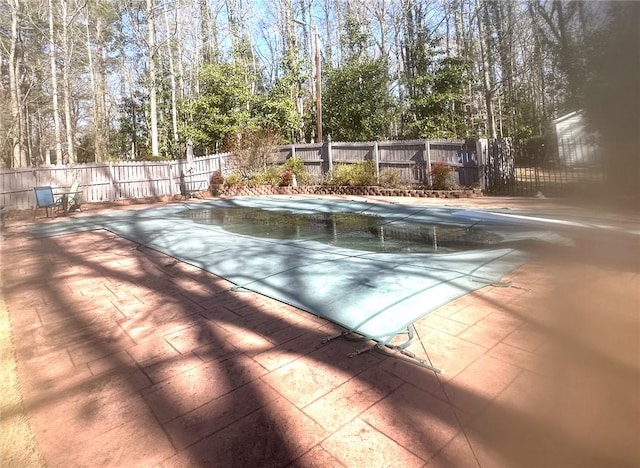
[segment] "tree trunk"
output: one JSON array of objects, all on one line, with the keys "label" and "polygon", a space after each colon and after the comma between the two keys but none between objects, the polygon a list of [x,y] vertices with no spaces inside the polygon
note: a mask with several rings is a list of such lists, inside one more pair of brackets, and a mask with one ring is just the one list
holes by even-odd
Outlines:
[{"label": "tree trunk", "polygon": [[99,107],[98,124],[97,129],[99,145],[96,156],[96,161],[103,161],[107,159],[110,136],[109,135],[110,127],[107,106],[107,81],[106,58],[107,54],[105,48],[105,23],[103,17],[98,17],[98,22],[96,28],[97,38],[96,83],[96,101]]},{"label": "tree trunk", "polygon": [[514,30],[514,24],[513,5],[508,2],[493,2],[492,4],[497,31],[498,51],[499,63],[502,79],[502,85],[504,100],[502,101],[500,114],[501,132],[502,134],[502,108],[507,113],[508,133],[512,135],[516,127],[515,115],[516,101],[514,94],[514,83],[513,48],[514,38],[513,34]]},{"label": "tree trunk", "polygon": [[11,42],[9,54],[10,101],[11,105],[12,125],[10,132],[12,145],[10,166],[15,167],[20,167],[20,153],[21,151],[19,133],[20,133],[20,114],[19,110],[20,102],[20,90],[18,76],[18,72],[19,68],[17,64],[18,49],[18,27],[20,11],[21,6],[19,0],[13,0],[11,4]]},{"label": "tree trunk", "polygon": [[67,149],[68,163],[72,164],[76,162],[74,139],[74,134],[75,124],[73,119],[71,90],[70,77],[70,72],[72,56],[72,48],[70,44],[68,27],[69,25],[69,8],[67,0],[61,0],[62,17],[63,27],[63,34],[62,38],[63,46],[63,96]]},{"label": "tree trunk", "polygon": [[58,96],[57,67],[56,63],[57,59],[57,55],[55,39],[54,20],[53,0],[48,0],[49,16],[49,35],[50,57],[51,80],[54,129],[54,133],[56,153],[56,164],[58,165],[62,164],[62,157],[63,159],[62,148],[61,123]]},{"label": "tree trunk", "polygon": [[496,139],[497,136],[493,103],[493,97],[494,91],[491,76],[492,71],[491,46],[489,17],[486,3],[484,0],[480,7],[483,11],[478,13],[478,29],[480,37],[479,41],[481,53],[483,80],[483,88],[486,110],[486,115],[487,133],[491,139]]},{"label": "tree trunk", "polygon": [[218,49],[216,29],[216,18],[213,17],[211,9],[207,0],[198,0],[200,12],[200,33],[202,37],[202,48],[201,46],[202,63],[204,64],[217,62],[219,53]]},{"label": "tree trunk", "polygon": [[86,7],[86,32],[87,50],[89,65],[89,73],[93,94],[93,118],[95,162],[100,162],[106,160],[108,140],[108,124],[106,116],[106,80],[105,61],[104,38],[104,20],[101,14],[97,12],[94,23],[96,40],[95,43],[96,52],[94,57],[90,33],[91,18],[88,4]]},{"label": "tree trunk", "polygon": [[182,29],[182,23],[180,9],[181,5],[181,1],[177,1],[177,6],[176,16],[177,20],[176,38],[177,46],[177,54],[178,60],[177,64],[178,84],[178,98],[182,100],[185,96],[185,89],[183,59],[184,56],[183,51],[183,45],[184,39]]},{"label": "tree trunk", "polygon": [[166,44],[167,44],[169,67],[171,90],[171,113],[172,117],[173,143],[174,154],[175,156],[179,148],[178,122],[177,117],[176,88],[176,78],[174,66],[172,42],[171,37],[167,3],[165,1],[164,6],[164,15],[167,38]]},{"label": "tree trunk", "polygon": [[150,94],[150,125],[152,153],[152,157],[159,157],[158,129],[157,114],[157,91],[155,67],[155,55],[156,51],[155,38],[155,33],[154,14],[153,10],[154,6],[152,0],[146,0],[147,12],[147,35],[148,57],[149,88]]}]

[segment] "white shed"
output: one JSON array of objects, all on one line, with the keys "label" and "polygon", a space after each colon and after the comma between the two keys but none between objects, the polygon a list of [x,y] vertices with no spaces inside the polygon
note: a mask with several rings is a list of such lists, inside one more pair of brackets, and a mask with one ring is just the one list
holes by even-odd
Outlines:
[{"label": "white shed", "polygon": [[598,162],[598,155],[597,134],[587,128],[585,117],[583,111],[579,110],[560,117],[554,120],[556,132],[559,159],[562,164],[568,166],[577,166],[594,164]]}]

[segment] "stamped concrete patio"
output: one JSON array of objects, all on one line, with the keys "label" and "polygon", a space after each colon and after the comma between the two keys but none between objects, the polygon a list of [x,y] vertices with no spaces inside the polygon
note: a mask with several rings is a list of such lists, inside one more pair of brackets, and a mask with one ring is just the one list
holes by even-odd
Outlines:
[{"label": "stamped concrete patio", "polygon": [[[234,292],[225,280],[102,230],[44,239],[30,238],[24,222],[10,222],[1,249],[5,300],[10,314],[24,405],[41,452],[49,466],[179,467],[184,466],[408,467],[639,466],[640,425],[640,271],[637,241],[627,244],[598,237],[581,239],[583,247],[541,249],[538,257],[506,277],[513,287],[488,286],[444,306],[416,323],[417,336],[409,350],[445,371],[440,376],[401,357],[371,351],[352,358],[346,356],[364,345],[341,338],[322,344],[323,339],[340,331],[334,324],[251,292]],[[394,199],[396,203],[445,203],[471,207],[503,207],[559,214],[576,212],[576,208],[550,201],[494,199],[462,200]],[[589,211],[590,219],[627,230],[639,230],[637,215],[609,213],[604,217]]]}]

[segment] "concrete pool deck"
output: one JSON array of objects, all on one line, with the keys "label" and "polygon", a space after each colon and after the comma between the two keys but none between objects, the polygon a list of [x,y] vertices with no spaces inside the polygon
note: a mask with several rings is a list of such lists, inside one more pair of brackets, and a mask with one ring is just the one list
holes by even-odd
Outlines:
[{"label": "concrete pool deck", "polygon": [[[1,249],[5,300],[10,315],[25,409],[43,456],[49,466],[426,466],[430,467],[615,466],[639,465],[640,409],[640,251],[618,252],[619,245],[598,237],[581,249],[540,251],[540,256],[508,275],[512,288],[489,286],[449,303],[416,323],[417,336],[409,350],[445,371],[441,376],[396,357],[370,351],[350,359],[346,356],[364,345],[341,338],[322,345],[322,340],[340,331],[329,322],[252,292],[232,292],[230,282],[102,230],[36,240],[26,233],[26,222],[10,221]],[[370,201],[520,210],[559,216],[572,215],[629,231],[639,230],[638,214],[598,213],[551,200],[490,198],[468,199],[371,199]],[[2,413],[9,418],[17,407]]]}]

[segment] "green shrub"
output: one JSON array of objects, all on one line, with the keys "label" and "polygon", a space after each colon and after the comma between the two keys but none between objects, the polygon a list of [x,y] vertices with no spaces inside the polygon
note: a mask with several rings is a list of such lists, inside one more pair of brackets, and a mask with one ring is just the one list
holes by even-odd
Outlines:
[{"label": "green shrub", "polygon": [[330,174],[328,178],[328,184],[338,186],[351,185],[351,174],[352,172],[351,165],[342,163],[335,163]]},{"label": "green shrub", "polygon": [[405,187],[409,185],[402,175],[400,171],[395,169],[388,169],[381,172],[379,178],[379,185],[385,188],[401,188]]},{"label": "green shrub", "polygon": [[289,171],[296,176],[296,180],[298,184],[307,185],[311,181],[311,177],[305,170],[304,166],[304,162],[301,158],[297,157],[293,157],[286,160],[285,163],[280,167],[284,171]]},{"label": "green shrub", "polygon": [[304,162],[301,158],[297,157],[288,158],[282,166],[283,169],[292,171],[292,173],[296,174],[304,172]]},{"label": "green shrub", "polygon": [[276,166],[269,166],[266,171],[258,172],[254,172],[251,176],[249,180],[249,184],[253,186],[261,185],[265,185],[278,186],[281,180],[282,170],[280,166],[274,165]]},{"label": "green shrub", "polygon": [[307,180],[303,182],[304,184],[309,185],[330,185],[328,174],[324,174],[316,175],[307,174]]},{"label": "green shrub", "polygon": [[343,163],[335,164],[330,179],[330,185],[341,186],[364,186],[377,185],[375,170],[375,163],[372,161],[362,161],[351,164]]},{"label": "green shrub", "polygon": [[230,174],[226,177],[224,181],[225,185],[230,186],[238,185],[242,185],[243,181],[241,176],[237,173],[236,174],[235,172]]}]

